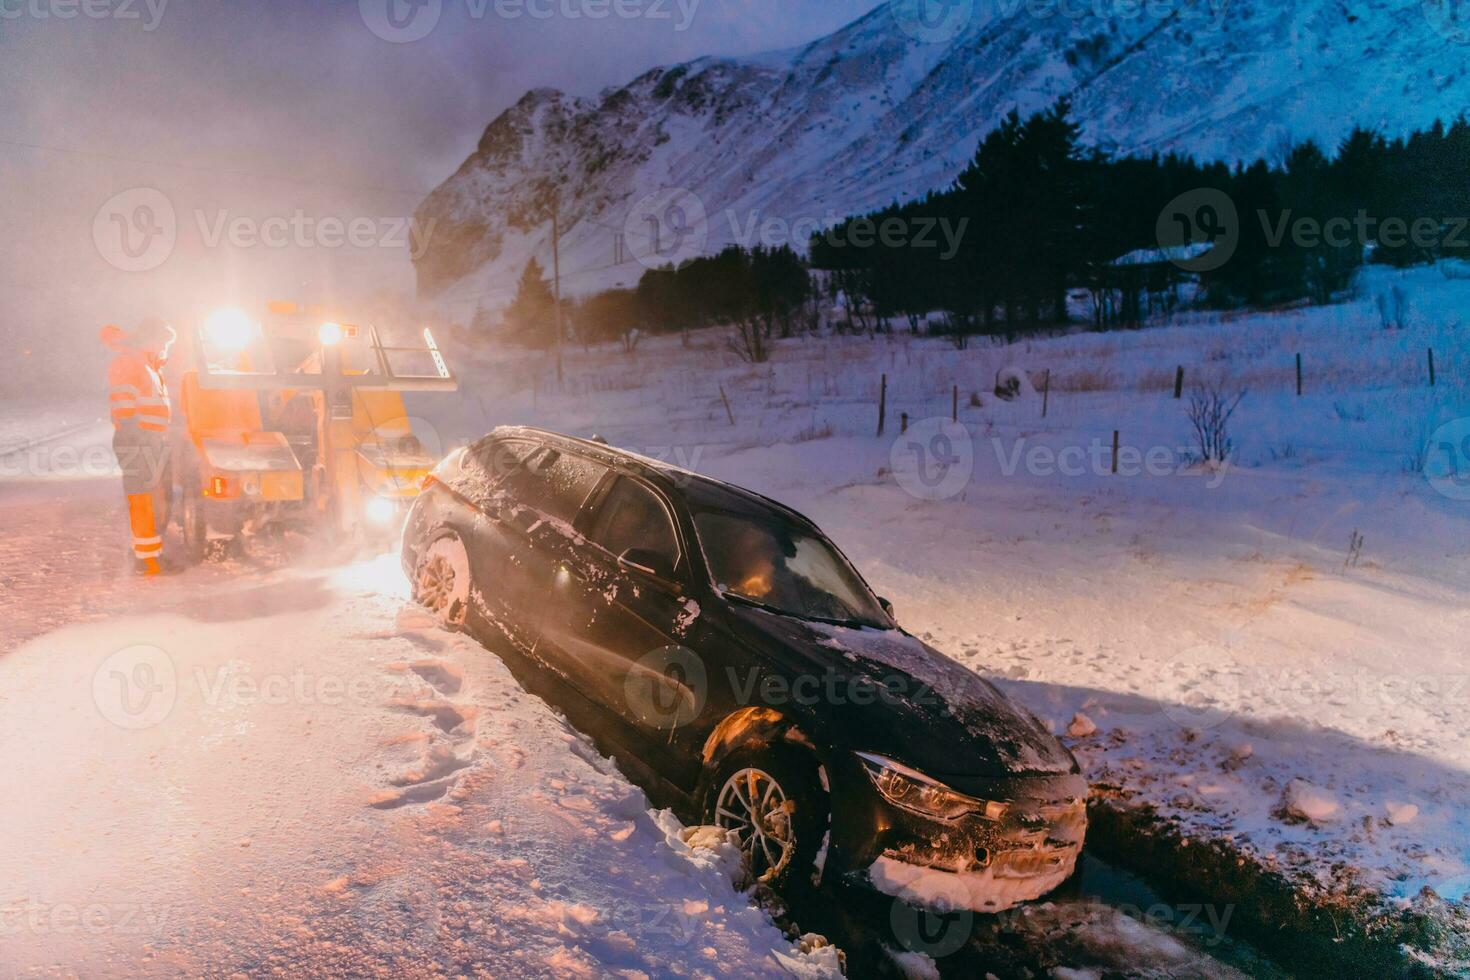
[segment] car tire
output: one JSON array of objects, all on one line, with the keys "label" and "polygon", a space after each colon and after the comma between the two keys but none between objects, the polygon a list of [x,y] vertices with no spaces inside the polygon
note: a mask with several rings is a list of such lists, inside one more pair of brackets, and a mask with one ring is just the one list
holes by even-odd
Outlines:
[{"label": "car tire", "polygon": [[468,556],[463,544],[457,536],[447,534],[433,541],[420,555],[416,564],[413,584],[413,598],[432,613],[443,627],[460,630],[466,624],[473,587]]},{"label": "car tire", "polygon": [[[820,875],[816,860],[823,849],[829,825],[830,802],[823,787],[818,763],[804,752],[789,746],[763,744],[738,748],[720,761],[707,785],[703,813],[706,823],[737,831],[753,879],[785,895],[795,894],[811,888]],[[757,811],[763,811],[764,834],[753,834],[747,798],[758,796]],[[790,853],[772,862],[774,849],[783,846],[783,824],[792,836]],[[777,795],[783,801],[775,805]]]}]

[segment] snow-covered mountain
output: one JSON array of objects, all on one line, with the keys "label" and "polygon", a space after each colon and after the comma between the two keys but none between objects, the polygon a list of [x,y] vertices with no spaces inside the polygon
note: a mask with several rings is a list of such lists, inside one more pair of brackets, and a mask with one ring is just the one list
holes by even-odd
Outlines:
[{"label": "snow-covered mountain", "polygon": [[1291,143],[1311,137],[1331,146],[1357,122],[1394,134],[1460,114],[1470,102],[1470,35],[1439,19],[1440,0],[952,0],[893,0],[846,27],[801,48],[741,59],[707,58],[653,71],[593,99],[535,89],[488,126],[474,154],[421,205],[417,217],[429,231],[429,248],[415,261],[421,294],[463,308],[504,306],[532,253],[550,268],[550,227],[544,202],[554,192],[561,216],[563,284],[571,294],[636,282],[646,265],[729,244],[796,240],[837,217],[913,197],[945,184],[964,167],[982,136],[1012,109],[1035,112],[1068,95],[1088,141],[1120,152],[1183,150],[1204,158],[1276,157]]}]

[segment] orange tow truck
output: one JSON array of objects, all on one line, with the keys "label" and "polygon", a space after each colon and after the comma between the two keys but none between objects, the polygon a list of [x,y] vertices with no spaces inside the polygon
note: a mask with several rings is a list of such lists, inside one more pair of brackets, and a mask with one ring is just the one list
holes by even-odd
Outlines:
[{"label": "orange tow truck", "polygon": [[213,312],[193,333],[178,400],[183,425],[176,427],[175,474],[180,503],[176,509],[190,553],[201,559],[213,541],[240,541],[268,528],[324,529],[343,540],[365,540],[393,532],[436,461],[422,439],[427,424],[408,415],[402,393],[455,391],[458,384],[428,328],[415,332],[411,343],[385,344],[377,326],[353,323],[320,309],[305,310],[293,303],[272,302],[259,320],[236,308]]}]

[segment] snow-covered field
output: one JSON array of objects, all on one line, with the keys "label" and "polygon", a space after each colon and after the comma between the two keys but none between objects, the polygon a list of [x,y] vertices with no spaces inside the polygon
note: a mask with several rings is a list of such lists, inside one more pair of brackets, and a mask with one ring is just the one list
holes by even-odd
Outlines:
[{"label": "snow-covered field", "polygon": [[[543,354],[461,352],[462,393],[413,403],[448,448],[501,423],[537,423],[665,457],[770,494],[810,514],[849,553],[909,629],[1004,686],[1072,740],[1094,783],[1151,805],[1197,840],[1224,840],[1325,893],[1371,888],[1392,903],[1463,902],[1470,889],[1470,683],[1461,642],[1470,608],[1466,511],[1437,448],[1428,479],[1409,465],[1441,422],[1470,415],[1470,350],[1458,338],[1470,285],[1419,269],[1404,279],[1413,304],[1404,330],[1383,331],[1373,298],[1389,286],[1381,273],[1345,306],[1229,318],[1189,316],[1166,328],[953,350],[940,340],[899,337],[780,342],[771,365],[741,365],[713,333],[645,342],[633,357],[612,349],[568,352],[567,381],[558,388]],[[124,535],[114,481],[49,451],[0,480],[4,605],[0,621],[0,824],[12,845],[0,853],[0,967],[19,975],[48,963],[82,975],[280,973],[699,976],[831,970],[831,951],[803,955],[739,892],[720,853],[692,849],[598,753],[473,642],[431,629],[405,605],[394,561],[208,566],[147,586],[123,578]],[[1236,463],[1218,471],[1191,464],[1184,404],[1171,399],[1174,369],[1248,391],[1235,418]],[[76,409],[13,407],[0,451],[72,424]],[[1038,395],[1000,403],[990,390],[1004,368],[1052,373],[1046,419]],[[888,374],[888,434],[875,437],[879,375]],[[963,431],[923,420],[949,415],[956,385]],[[84,428],[60,442],[84,450],[99,434]],[[1113,430],[1124,449],[1119,475],[1109,472]],[[1428,954],[1457,967],[1451,937]],[[1296,398],[1294,356],[1303,353],[1305,394]],[[1435,348],[1439,386],[1427,388],[1428,347]]]}]

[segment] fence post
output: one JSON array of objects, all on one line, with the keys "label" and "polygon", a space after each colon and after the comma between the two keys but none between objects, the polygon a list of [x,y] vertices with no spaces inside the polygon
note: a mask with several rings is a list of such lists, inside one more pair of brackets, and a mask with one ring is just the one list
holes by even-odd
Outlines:
[{"label": "fence post", "polygon": [[1301,397],[1303,393],[1303,378],[1302,355],[1298,352],[1296,355],[1296,392],[1298,397]]},{"label": "fence post", "polygon": [[1185,368],[1181,365],[1177,367],[1174,389],[1174,399],[1179,401],[1182,397]]},{"label": "fence post", "polygon": [[1043,399],[1042,418],[1046,418],[1048,413],[1049,405],[1049,396],[1051,369],[1046,369],[1043,381]]},{"label": "fence post", "polygon": [[1435,387],[1436,383],[1436,377],[1434,357],[1434,353],[1431,346],[1428,350],[1428,359],[1429,381],[1430,387]]},{"label": "fence post", "polygon": [[721,383],[719,389],[721,397],[729,422],[733,427],[736,423],[725,391]]},{"label": "fence post", "polygon": [[957,423],[958,419],[958,386],[954,384],[952,392],[952,421]]},{"label": "fence post", "polygon": [[908,426],[908,412],[901,412],[901,434],[906,434]]},{"label": "fence post", "polygon": [[880,398],[878,412],[878,417],[877,434],[880,438],[884,433],[886,417],[886,373],[881,375],[880,390]]},{"label": "fence post", "polygon": [[1113,430],[1111,471],[1114,476],[1118,473],[1119,465],[1120,434],[1118,430]]}]

